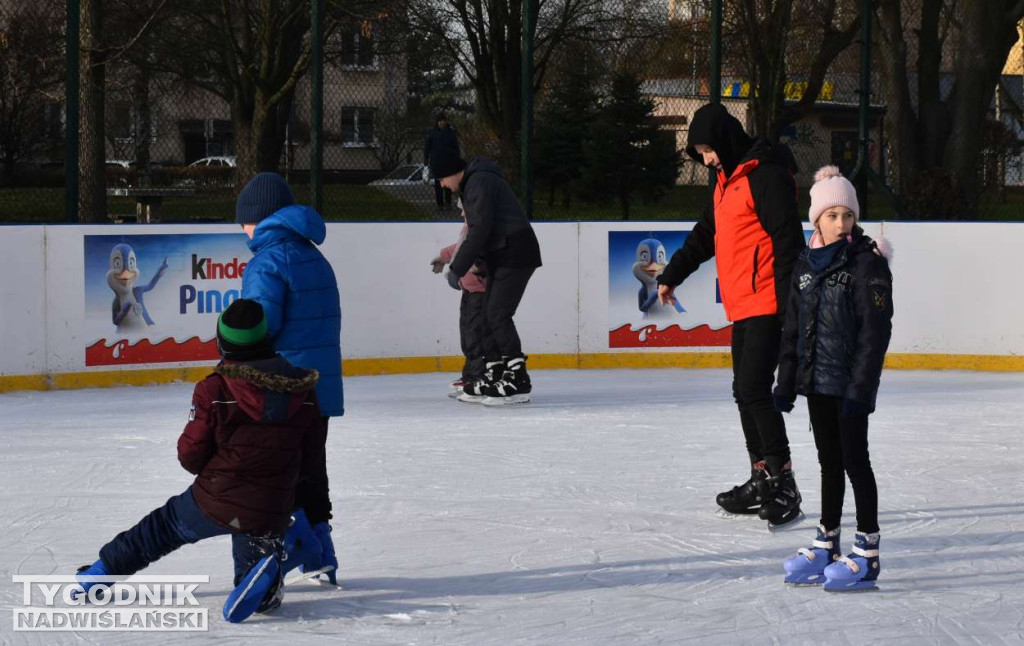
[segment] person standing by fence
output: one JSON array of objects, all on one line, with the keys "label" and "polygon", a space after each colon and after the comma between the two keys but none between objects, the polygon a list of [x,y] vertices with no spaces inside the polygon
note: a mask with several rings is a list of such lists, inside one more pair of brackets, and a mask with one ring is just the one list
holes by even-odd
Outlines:
[{"label": "person standing by fence", "polygon": [[[427,134],[424,150],[424,166],[430,168],[437,159],[462,157],[457,133],[450,125],[444,112],[439,112],[435,120],[435,125]],[[448,210],[452,208],[452,190],[441,185],[441,178],[434,175],[433,181],[437,211]]]}]

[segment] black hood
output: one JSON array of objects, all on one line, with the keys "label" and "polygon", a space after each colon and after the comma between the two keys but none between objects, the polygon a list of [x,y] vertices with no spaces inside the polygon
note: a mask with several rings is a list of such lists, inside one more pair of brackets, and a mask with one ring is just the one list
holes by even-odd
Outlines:
[{"label": "black hood", "polygon": [[489,158],[482,156],[476,156],[468,159],[466,165],[463,178],[460,184],[458,193],[465,194],[465,187],[470,177],[477,172],[484,172],[494,174],[504,179],[501,171],[497,163]]},{"label": "black hood", "polygon": [[696,145],[708,145],[714,150],[722,164],[725,175],[729,176],[747,155],[753,141],[746,133],[738,120],[727,111],[725,107],[719,104],[707,104],[696,111],[690,124],[686,151],[693,159],[703,162],[703,158],[696,150]]},{"label": "black hood", "polygon": [[740,160],[739,164],[756,159],[761,163],[774,163],[783,167],[792,174],[798,173],[798,167],[794,156],[790,148],[782,143],[773,143],[762,137],[756,137],[752,142],[745,156]]}]

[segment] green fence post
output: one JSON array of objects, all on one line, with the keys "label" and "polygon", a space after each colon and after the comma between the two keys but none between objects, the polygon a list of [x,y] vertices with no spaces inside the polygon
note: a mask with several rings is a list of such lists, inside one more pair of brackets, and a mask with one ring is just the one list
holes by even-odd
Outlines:
[{"label": "green fence post", "polygon": [[317,212],[323,214],[323,74],[324,69],[323,44],[323,18],[324,4],[323,0],[311,0],[311,105],[311,132],[310,185],[312,206]]},{"label": "green fence post", "polygon": [[709,89],[712,103],[721,104],[722,31],[723,13],[722,0],[712,0],[711,7],[711,63]]},{"label": "green fence post", "polygon": [[521,98],[522,118],[520,138],[521,144],[521,155],[522,197],[524,209],[528,218],[533,220],[533,168],[531,151],[533,127],[533,89],[532,82],[534,51],[534,24],[533,7],[536,0],[523,0],[522,78],[521,89]]},{"label": "green fence post", "polygon": [[65,213],[68,222],[78,222],[79,194],[79,168],[80,134],[79,130],[80,108],[80,0],[66,0],[65,50]]},{"label": "green fence post", "polygon": [[[723,13],[722,6],[722,0],[712,0],[711,7],[711,63],[709,87],[710,102],[714,104],[721,104],[722,32]],[[713,209],[714,191],[717,178],[716,173],[712,170],[709,174],[709,208]]]},{"label": "green fence post", "polygon": [[858,158],[854,172],[854,176],[860,204],[860,217],[867,219],[869,208],[868,202],[869,156],[869,129],[871,82],[871,40],[872,0],[862,0],[861,14],[862,28],[860,60],[859,133],[859,143]]}]

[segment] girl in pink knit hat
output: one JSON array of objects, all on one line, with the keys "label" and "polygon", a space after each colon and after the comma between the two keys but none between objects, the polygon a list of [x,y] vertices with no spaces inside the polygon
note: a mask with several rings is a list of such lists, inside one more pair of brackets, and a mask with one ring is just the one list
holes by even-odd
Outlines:
[{"label": "girl in pink knit hat", "polygon": [[[797,394],[806,396],[821,470],[821,520],[814,542],[784,562],[787,584],[823,584],[826,590],[844,591],[875,587],[880,568],[877,488],[868,453],[868,417],[874,409],[884,359],[890,339],[893,310],[892,279],[887,260],[877,244],[858,227],[859,205],[854,187],[835,166],[827,166],[816,172],[808,218],[815,228],[808,245],[794,266],[784,326],[775,398],[776,407],[782,412],[792,411]],[[857,530],[852,552],[845,557],[840,550],[840,529],[846,477],[852,485],[856,507]]]}]

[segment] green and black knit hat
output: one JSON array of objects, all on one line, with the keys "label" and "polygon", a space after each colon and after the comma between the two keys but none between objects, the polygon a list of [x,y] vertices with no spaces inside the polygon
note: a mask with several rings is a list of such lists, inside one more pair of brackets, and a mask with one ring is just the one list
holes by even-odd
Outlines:
[{"label": "green and black knit hat", "polygon": [[224,310],[218,319],[217,332],[218,350],[222,358],[237,361],[249,361],[273,357],[275,353],[267,333],[267,323],[262,306],[257,301],[246,299],[236,299]]}]

